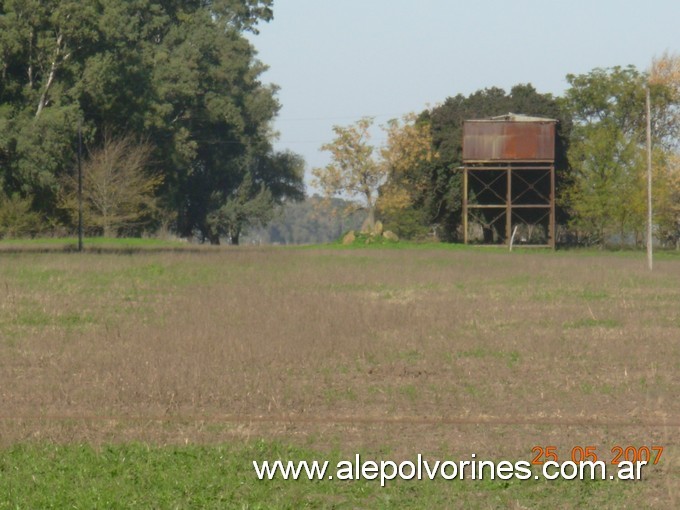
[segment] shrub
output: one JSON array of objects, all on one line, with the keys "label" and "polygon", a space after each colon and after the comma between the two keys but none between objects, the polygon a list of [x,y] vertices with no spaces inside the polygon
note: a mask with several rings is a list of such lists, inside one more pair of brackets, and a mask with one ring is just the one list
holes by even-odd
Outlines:
[{"label": "shrub", "polygon": [[16,238],[29,236],[33,237],[41,230],[42,226],[40,215],[32,210],[32,199],[28,197],[24,198],[17,193],[8,196],[4,193],[0,193],[0,238]]}]

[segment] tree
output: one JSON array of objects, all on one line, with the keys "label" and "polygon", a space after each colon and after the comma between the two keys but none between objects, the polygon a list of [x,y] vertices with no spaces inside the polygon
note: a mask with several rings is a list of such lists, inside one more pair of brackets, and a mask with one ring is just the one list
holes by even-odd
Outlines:
[{"label": "tree", "polygon": [[336,136],[332,142],[322,145],[321,150],[330,152],[332,160],[326,167],[313,169],[314,185],[320,188],[328,198],[342,194],[351,199],[357,198],[361,200],[361,205],[367,212],[366,224],[371,230],[375,222],[375,213],[379,187],[384,183],[387,176],[387,167],[378,163],[373,156],[374,148],[369,144],[370,136],[369,130],[373,124],[373,118],[362,118],[353,125],[346,127],[334,125],[333,130]]},{"label": "tree", "polygon": [[660,57],[654,58],[649,73],[649,85],[661,99],[654,104],[653,127],[657,140],[664,150],[676,153],[680,152],[680,54],[666,52]]},{"label": "tree", "polygon": [[[83,165],[83,211],[84,223],[88,229],[101,232],[106,237],[116,236],[121,230],[130,231],[141,227],[150,222],[157,211],[157,200],[154,193],[162,181],[162,176],[155,174],[148,174],[146,170],[149,165],[152,148],[148,143],[136,143],[131,136],[116,138],[106,136],[102,146],[92,151]],[[75,176],[69,175],[64,178],[61,194],[60,206],[67,211],[75,224],[78,214],[78,183]]]},{"label": "tree", "polygon": [[653,59],[649,79],[650,86],[661,90],[665,95],[667,107],[665,116],[656,115],[655,132],[660,130],[658,124],[662,126],[661,131],[665,134],[660,141],[659,147],[654,153],[654,191],[656,218],[658,229],[658,234],[662,241],[674,243],[677,249],[680,249],[680,54],[671,54],[667,52],[660,57]]},{"label": "tree", "polygon": [[238,245],[241,234],[244,228],[253,225],[264,226],[273,216],[273,198],[271,192],[263,186],[258,188],[253,184],[251,175],[247,175],[237,190],[225,199],[219,195],[215,196],[216,201],[222,204],[219,208],[210,213],[207,220],[210,227],[211,244],[219,244],[220,237],[227,237],[232,245]]},{"label": "tree", "polygon": [[299,202],[288,202],[276,207],[274,217],[265,227],[250,229],[247,234],[247,240],[253,243],[276,244],[311,244],[326,243],[338,240],[349,230],[357,230],[361,227],[363,216],[361,212],[356,210],[353,204],[338,198],[328,200],[316,195]]},{"label": "tree", "polygon": [[[0,173],[7,193],[34,197],[34,208],[53,218],[58,217],[59,186],[73,167],[77,124],[82,121],[86,142],[92,149],[103,146],[106,131],[118,138],[129,134],[147,141],[153,147],[152,162],[163,177],[159,205],[176,213],[179,234],[209,238],[212,230],[207,218],[241,188],[248,174],[257,182],[253,167],[263,161],[279,165],[272,149],[271,121],[277,113],[276,87],[260,82],[265,66],[257,60],[254,46],[242,35],[246,31],[256,32],[257,23],[272,20],[272,0],[130,0],[6,0],[0,4]],[[281,179],[273,168],[262,173],[264,187],[281,189]],[[286,175],[290,186],[284,193],[302,187],[302,175]],[[280,193],[271,188],[272,197]]]},{"label": "tree", "polygon": [[[225,25],[222,21],[230,19],[228,11],[215,14],[216,3],[209,8],[198,8],[186,18],[177,13],[184,21],[171,26],[160,45],[152,49],[155,62],[152,80],[154,87],[153,106],[144,122],[152,126],[150,138],[158,142],[159,152],[170,156],[172,164],[165,186],[166,198],[178,212],[178,230],[184,235],[215,240],[208,217],[215,212],[239,189],[258,158],[271,152],[271,135],[269,124],[280,107],[274,96],[276,88],[260,84],[259,76],[267,68],[255,60],[255,52],[248,40],[241,36],[230,22]],[[222,6],[233,2],[220,2]],[[247,6],[253,2],[241,2]]]},{"label": "tree", "polygon": [[621,244],[625,241],[626,233],[631,231],[638,232],[642,231],[645,206],[643,191],[644,153],[639,145],[626,138],[613,123],[601,122],[594,125],[584,126],[575,130],[569,155],[574,170],[571,181],[562,194],[562,199],[568,206],[572,214],[571,225],[579,231],[584,241],[602,244],[613,234],[619,234]]},{"label": "tree", "polygon": [[[570,86],[564,98],[565,105],[573,115],[575,125],[573,130],[569,159],[573,170],[569,184],[565,188],[561,199],[573,215],[571,223],[587,241],[602,245],[614,234],[618,234],[622,244],[630,233],[636,237],[643,228],[646,208],[644,177],[645,89],[649,86],[648,75],[630,66],[624,68],[596,69],[584,75],[567,75]],[[673,119],[676,101],[668,87],[652,83],[650,88],[653,107],[653,141],[658,150],[654,159],[658,164],[677,141],[677,128]],[[664,204],[672,194],[668,188],[671,184],[670,180],[656,172],[655,187],[658,205]]]},{"label": "tree", "polygon": [[657,238],[663,243],[680,248],[680,155],[676,152],[667,152],[656,149],[653,153],[653,183],[654,217]]},{"label": "tree", "polygon": [[16,238],[28,235],[33,236],[41,231],[41,218],[37,213],[31,210],[32,200],[29,198],[22,198],[17,192],[9,197],[0,191],[0,239],[5,238]]},{"label": "tree", "polygon": [[71,165],[73,153],[71,145],[75,135],[79,110],[71,95],[74,79],[96,38],[96,18],[92,2],[83,4],[74,0],[4,1],[0,7],[0,64],[2,75],[0,83],[0,123],[4,129],[0,150],[0,168],[3,172],[6,192],[34,196],[34,206],[45,213],[54,215],[59,176]]},{"label": "tree", "polygon": [[241,235],[250,227],[263,226],[272,219],[275,205],[282,205],[286,200],[299,201],[304,200],[304,186],[302,182],[304,167],[304,161],[300,156],[288,151],[264,155],[256,161],[237,189],[225,197],[217,190],[210,199],[217,204],[207,216],[211,244],[219,244],[220,238],[226,237],[231,244],[238,245]]},{"label": "tree", "polygon": [[386,166],[387,180],[380,188],[378,205],[386,227],[404,238],[425,237],[429,231],[424,214],[418,210],[428,186],[426,169],[438,156],[433,147],[429,121],[419,120],[416,114],[411,113],[404,116],[401,122],[393,118],[384,128],[387,135],[386,145],[380,150],[381,164]]}]

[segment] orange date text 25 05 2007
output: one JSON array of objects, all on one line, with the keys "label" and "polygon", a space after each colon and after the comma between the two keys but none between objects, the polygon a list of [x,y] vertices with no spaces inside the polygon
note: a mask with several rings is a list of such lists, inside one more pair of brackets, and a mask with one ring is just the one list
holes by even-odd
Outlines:
[{"label": "orange date text 25 05 2007", "polygon": [[[618,464],[622,461],[636,462],[641,461],[656,465],[659,461],[662,455],[664,447],[660,446],[628,446],[624,447],[616,445],[612,447],[610,451],[612,456],[610,464]],[[531,464],[543,464],[547,461],[559,462],[558,452],[556,446],[534,446],[531,450],[534,456]],[[596,462],[599,460],[597,452],[597,446],[576,446],[571,449],[569,460],[573,462],[589,461]]]}]

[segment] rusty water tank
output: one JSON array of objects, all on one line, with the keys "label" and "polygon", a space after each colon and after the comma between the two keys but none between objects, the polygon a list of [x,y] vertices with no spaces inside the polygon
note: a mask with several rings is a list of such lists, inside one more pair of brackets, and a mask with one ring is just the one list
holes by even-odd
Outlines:
[{"label": "rusty water tank", "polygon": [[463,134],[463,162],[521,161],[552,162],[555,157],[555,119],[510,114],[488,119],[470,120],[464,121]]}]

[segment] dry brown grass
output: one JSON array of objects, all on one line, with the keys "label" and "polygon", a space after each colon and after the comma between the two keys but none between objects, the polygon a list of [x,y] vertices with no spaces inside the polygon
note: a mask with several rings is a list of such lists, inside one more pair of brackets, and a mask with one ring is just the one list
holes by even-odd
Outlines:
[{"label": "dry brown grass", "polygon": [[334,250],[228,249],[218,252],[120,255],[102,254],[0,254],[0,436],[4,444],[27,440],[88,441],[216,442],[229,439],[280,438],[290,442],[351,453],[356,448],[388,452],[396,458],[420,452],[433,455],[530,459],[533,445],[555,445],[566,461],[572,446],[596,445],[603,460],[610,460],[613,445],[664,445],[664,464],[650,468],[649,497],[671,497],[678,489],[678,436],[680,424],[680,261],[660,261],[650,275],[639,258],[619,255],[529,254],[468,250]]}]

